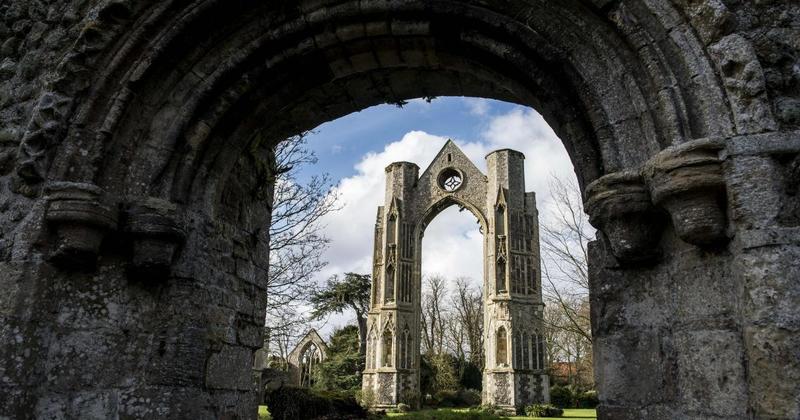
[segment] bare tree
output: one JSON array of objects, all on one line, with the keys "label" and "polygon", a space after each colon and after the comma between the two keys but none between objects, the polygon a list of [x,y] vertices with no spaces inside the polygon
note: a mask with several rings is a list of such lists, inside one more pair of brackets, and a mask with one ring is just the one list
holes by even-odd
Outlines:
[{"label": "bare tree", "polygon": [[267,287],[267,305],[266,324],[271,328],[270,337],[275,340],[282,339],[287,340],[296,339],[291,331],[298,322],[307,322],[303,317],[291,312],[307,297],[307,293],[314,285],[314,275],[327,265],[322,256],[331,241],[321,233],[323,228],[321,221],[324,216],[338,209],[338,195],[330,175],[324,174],[301,179],[300,172],[303,168],[318,163],[315,154],[307,148],[306,133],[290,138],[278,144],[273,152],[274,194],[270,229],[270,252]]},{"label": "bare tree", "polygon": [[320,222],[324,216],[338,209],[338,195],[335,190],[335,185],[328,174],[312,176],[302,183],[299,176],[301,168],[318,163],[315,154],[306,147],[305,133],[291,138],[278,144],[275,149],[275,187],[270,234],[270,260],[268,286],[269,301],[271,306],[280,306],[296,300],[307,291],[313,280],[313,276],[328,264],[321,258],[322,254],[328,247],[330,240],[321,233],[323,226]]},{"label": "bare tree", "polygon": [[451,305],[453,313],[452,319],[454,324],[458,326],[469,350],[468,357],[471,362],[482,369],[484,364],[483,344],[483,297],[482,288],[478,287],[474,287],[469,278],[456,278],[456,289],[451,301]]},{"label": "bare tree", "polygon": [[467,352],[465,350],[467,347],[467,335],[465,326],[460,320],[452,316],[446,316],[443,320],[444,328],[445,332],[443,340],[443,347],[445,348],[446,352],[452,354],[457,360],[466,360],[467,356]]},{"label": "bare tree", "polygon": [[588,298],[588,242],[593,238],[594,230],[588,222],[588,218],[583,211],[580,190],[575,179],[567,182],[552,175],[549,183],[553,201],[552,212],[548,216],[547,223],[542,223],[540,239],[543,256],[543,275],[548,283],[542,287],[549,304],[558,306],[565,316],[564,322],[554,327],[565,329],[582,336],[591,343],[592,339],[588,312],[580,311],[580,303]]},{"label": "bare tree", "polygon": [[542,251],[542,274],[546,282],[543,286],[546,307],[544,312],[545,334],[549,349],[550,363],[564,362],[567,370],[567,382],[581,386],[590,386],[592,381],[591,362],[591,353],[592,340],[589,305],[588,252],[587,247],[594,234],[594,230],[588,222],[588,218],[583,211],[580,190],[575,179],[567,182],[552,175],[549,183],[553,200],[550,213],[546,214],[540,230],[540,240]]},{"label": "bare tree", "polygon": [[[591,387],[593,382],[592,359],[592,343],[584,337],[570,329],[559,327],[569,324],[569,320],[562,308],[554,305],[549,305],[544,308],[544,320],[546,325],[545,338],[548,344],[548,366],[554,367],[559,364],[558,374],[563,375],[566,382],[583,387]],[[584,301],[576,311],[588,311],[588,301]]]},{"label": "bare tree", "polygon": [[283,362],[279,366],[284,370],[288,368],[285,362],[288,360],[288,356],[297,341],[306,333],[305,329],[307,326],[305,318],[297,313],[294,307],[290,306],[273,308],[268,315],[268,325],[270,326],[265,328],[270,345],[270,354],[276,356]]},{"label": "bare tree", "polygon": [[445,279],[439,275],[433,275],[425,277],[424,282],[423,293],[421,305],[421,322],[423,351],[427,354],[442,354],[444,346],[445,326],[444,310],[446,294]]},{"label": "bare tree", "polygon": [[428,354],[440,354],[446,351],[462,360],[469,360],[482,367],[483,353],[483,300],[482,289],[474,286],[469,278],[456,278],[456,289],[449,292],[446,286],[446,279],[440,275],[432,275],[424,278],[421,309],[422,337],[423,351]]}]

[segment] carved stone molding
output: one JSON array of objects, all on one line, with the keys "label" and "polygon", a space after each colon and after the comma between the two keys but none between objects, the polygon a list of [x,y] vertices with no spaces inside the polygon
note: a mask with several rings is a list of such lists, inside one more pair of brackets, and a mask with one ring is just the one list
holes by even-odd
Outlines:
[{"label": "carved stone molding", "polygon": [[649,261],[657,257],[660,253],[658,247],[661,229],[660,215],[652,204],[649,192],[639,173],[632,171],[624,171],[606,175],[589,184],[586,191],[587,201],[585,207],[592,225],[603,232],[608,239],[614,256],[621,262],[626,263]]},{"label": "carved stone molding", "polygon": [[93,184],[68,182],[57,182],[47,185],[45,189],[48,205],[46,216],[47,222],[55,229],[57,236],[57,242],[50,255],[50,260],[57,265],[70,268],[93,268],[97,258],[101,244],[107,232],[115,228],[117,224],[117,209],[107,204],[102,201],[103,190]]},{"label": "carved stone molding", "polygon": [[[131,2],[123,1],[104,1],[99,5],[83,25],[80,33],[68,52],[63,55],[54,72],[47,80],[42,93],[32,111],[32,115],[22,136],[17,153],[17,174],[22,181],[28,185],[37,184],[44,180],[54,150],[66,134],[66,124],[69,118],[75,111],[75,99],[93,86],[92,73],[97,70],[97,61],[115,38],[118,30],[125,27],[132,12]],[[92,115],[92,112],[84,112],[83,116]],[[86,133],[72,135],[87,135]]]},{"label": "carved stone molding", "polygon": [[124,230],[133,238],[133,254],[131,264],[131,270],[136,274],[145,277],[163,277],[169,274],[169,270],[175,255],[185,236],[185,232],[181,227],[176,216],[176,205],[168,201],[155,198],[147,198],[129,205],[126,212],[127,216]]},{"label": "carved stone molding", "polygon": [[726,215],[723,207],[725,190],[725,185],[722,174],[722,162],[719,155],[724,146],[722,141],[715,139],[703,139],[682,144],[662,151],[645,164],[643,173],[650,189],[653,202],[667,210],[671,216],[677,235],[686,242],[699,246],[708,246],[726,241]]}]

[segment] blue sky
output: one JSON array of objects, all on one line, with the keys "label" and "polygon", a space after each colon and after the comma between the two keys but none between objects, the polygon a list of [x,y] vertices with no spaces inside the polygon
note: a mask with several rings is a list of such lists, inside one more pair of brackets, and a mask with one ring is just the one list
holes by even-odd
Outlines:
[{"label": "blue sky", "polygon": [[[332,275],[350,272],[371,273],[372,239],[376,209],[384,200],[384,168],[393,161],[412,161],[424,170],[447,140],[452,139],[479,168],[485,171],[485,154],[504,147],[525,153],[526,191],[536,191],[541,223],[545,223],[549,215],[550,197],[548,185],[552,175],[565,179],[575,179],[573,169],[563,145],[539,114],[530,108],[497,101],[474,98],[446,97],[434,99],[430,104],[420,99],[411,101],[402,108],[391,105],[376,106],[319,126],[307,137],[309,146],[318,156],[319,164],[306,167],[300,175],[301,179],[325,172],[337,180],[342,209],[323,220],[324,234],[333,241],[325,256],[330,264],[317,276],[320,283]],[[482,279],[482,238],[475,218],[468,212],[459,212],[454,206],[439,214],[427,228],[423,242],[423,275],[437,273],[451,279],[470,276],[479,285]],[[315,326],[325,336],[334,328],[355,321],[350,313]]]},{"label": "blue sky", "polygon": [[323,171],[329,173],[337,180],[356,173],[355,165],[368,153],[379,153],[390,142],[400,139],[406,134],[413,131],[420,131],[442,137],[469,140],[477,140],[484,129],[490,116],[509,112],[515,108],[524,109],[512,104],[498,101],[452,97],[435,98],[429,103],[423,100],[413,100],[401,108],[394,105],[381,105],[372,107],[324,124],[314,129],[308,139],[310,149],[314,151],[320,160],[319,165],[307,168],[306,174],[311,175]]}]

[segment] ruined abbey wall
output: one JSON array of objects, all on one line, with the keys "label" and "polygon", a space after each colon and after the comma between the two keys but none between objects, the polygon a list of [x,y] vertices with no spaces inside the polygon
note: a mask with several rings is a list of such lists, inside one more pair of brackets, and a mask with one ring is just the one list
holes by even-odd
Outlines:
[{"label": "ruined abbey wall", "polygon": [[253,351],[261,345],[271,178],[269,146],[280,139],[367,106],[421,96],[462,95],[493,97],[536,107],[559,134],[573,160],[598,237],[592,248],[592,305],[601,418],[797,418],[800,413],[799,275],[800,81],[800,5],[790,0],[519,0],[496,2],[310,0],[306,1],[24,0],[0,2],[0,290],[0,416],[59,418],[157,417],[244,418],[256,416],[250,369]]},{"label": "ruined abbey wall", "polygon": [[454,205],[470,211],[477,218],[484,236],[484,273],[475,273],[482,278],[484,353],[486,361],[483,371],[482,402],[515,413],[518,407],[549,402],[549,378],[546,372],[540,254],[538,235],[539,227],[535,193],[525,191],[524,158],[522,153],[508,149],[494,151],[487,156],[487,174],[483,174],[450,139],[421,175],[416,163],[394,162],[386,168],[385,204],[379,207],[376,222],[370,309],[368,319],[366,368],[363,375],[363,392],[373,396],[376,408],[396,408],[400,403],[419,408],[422,396],[420,386],[420,351],[422,339],[421,312],[423,280],[422,273],[422,242],[426,226],[443,210]]}]

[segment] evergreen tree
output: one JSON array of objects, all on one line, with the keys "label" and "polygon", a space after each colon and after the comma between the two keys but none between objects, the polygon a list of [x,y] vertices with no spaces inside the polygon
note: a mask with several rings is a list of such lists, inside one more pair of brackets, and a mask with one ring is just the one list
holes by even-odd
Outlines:
[{"label": "evergreen tree", "polygon": [[350,325],[334,331],[329,341],[327,356],[325,360],[318,365],[315,373],[316,377],[315,388],[333,391],[354,391],[361,388],[361,374],[364,368],[364,359],[359,353],[359,337],[358,326]]},{"label": "evergreen tree", "polygon": [[324,288],[314,291],[310,299],[311,304],[315,307],[311,317],[318,319],[332,313],[340,313],[351,308],[355,314],[358,325],[359,343],[358,351],[363,357],[366,353],[366,342],[367,314],[369,310],[371,283],[371,276],[368,274],[346,273],[343,278],[336,276],[331,277]]}]

